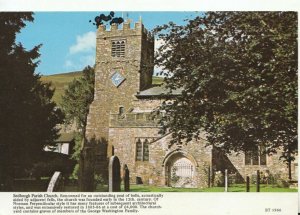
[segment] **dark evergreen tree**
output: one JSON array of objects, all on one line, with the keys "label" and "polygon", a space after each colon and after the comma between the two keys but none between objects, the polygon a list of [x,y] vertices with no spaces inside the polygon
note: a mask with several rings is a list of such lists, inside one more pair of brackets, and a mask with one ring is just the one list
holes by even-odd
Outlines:
[{"label": "dark evergreen tree", "polygon": [[28,51],[20,43],[16,45],[16,34],[20,32],[21,28],[25,27],[27,21],[33,22],[33,13],[27,13],[13,12],[15,13],[0,13],[0,132],[1,140],[0,144],[1,148],[1,168],[0,166],[1,189],[8,190],[13,190],[13,179],[17,176],[16,173],[21,173],[24,169],[29,168],[33,163],[38,161],[45,145],[51,145],[58,136],[57,124],[62,122],[63,117],[62,113],[51,100],[54,91],[49,88],[49,84],[41,83],[39,75],[34,72],[38,64],[39,50],[41,44]]},{"label": "dark evergreen tree", "polygon": [[178,142],[189,141],[194,138],[198,138],[201,132],[206,132],[209,144],[220,147],[226,152],[255,151],[259,145],[264,145],[269,153],[275,153],[279,149],[283,150],[282,157],[289,163],[294,159],[294,155],[297,151],[297,74],[298,70],[297,29],[297,13],[293,12],[209,12],[188,22],[188,24],[181,26],[171,23],[156,28],[159,38],[164,41],[164,45],[159,49],[156,61],[169,75],[165,80],[167,88],[171,90],[182,88],[182,95],[160,108],[166,112],[162,122],[162,132],[173,132],[173,140]]}]

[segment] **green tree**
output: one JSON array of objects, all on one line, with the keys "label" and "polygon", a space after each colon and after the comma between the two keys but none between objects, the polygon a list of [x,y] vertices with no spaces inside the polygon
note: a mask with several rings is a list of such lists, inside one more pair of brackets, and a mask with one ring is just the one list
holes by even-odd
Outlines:
[{"label": "green tree", "polygon": [[65,115],[66,124],[76,123],[77,130],[78,128],[83,134],[86,126],[88,112],[89,110],[89,106],[93,100],[94,92],[94,78],[95,80],[94,72],[94,68],[88,66],[83,69],[83,76],[78,79],[74,79],[68,86],[62,98],[63,102],[61,105],[63,111]]},{"label": "green tree", "polygon": [[219,147],[228,153],[232,151],[255,151],[262,143],[266,148],[268,153],[275,153],[280,147],[283,151],[282,156],[289,164],[294,158],[293,154],[297,151],[297,58],[297,13],[293,12],[209,12],[188,22],[185,26],[179,26],[173,23],[157,27],[155,31],[164,42],[158,51],[156,63],[164,69],[168,75],[165,79],[167,88],[171,91],[177,88],[182,88],[182,95],[165,104],[160,109],[166,112],[162,120],[162,132],[172,132],[174,142],[189,141],[194,138],[198,138],[202,131],[206,132],[209,144]]},{"label": "green tree", "polygon": [[49,88],[49,84],[45,84],[40,81],[40,76],[34,72],[38,64],[39,51],[40,45],[39,45],[28,51],[23,48],[22,44],[15,44],[16,34],[20,32],[20,29],[26,26],[26,21],[33,21],[33,13],[0,13],[0,74],[0,134],[2,138],[0,143],[1,149],[1,159],[0,174],[1,189],[8,190],[13,190],[13,179],[16,175],[15,172],[22,173],[24,169],[29,168],[33,163],[38,161],[45,145],[49,145],[53,144],[53,140],[57,138],[58,134],[57,124],[62,122],[62,113],[51,100],[54,92]]},{"label": "green tree", "polygon": [[[94,94],[94,85],[95,77],[94,68],[88,66],[83,69],[83,75],[80,79],[75,79],[69,84],[67,89],[66,89],[62,99],[63,103],[61,105],[66,118],[65,123],[67,125],[75,123],[78,131],[75,136],[75,151],[72,157],[78,161],[80,155],[81,145],[84,138],[88,112],[89,112],[89,106],[93,100]],[[73,174],[73,177],[77,178],[77,172],[79,167],[78,164],[75,167]]]}]

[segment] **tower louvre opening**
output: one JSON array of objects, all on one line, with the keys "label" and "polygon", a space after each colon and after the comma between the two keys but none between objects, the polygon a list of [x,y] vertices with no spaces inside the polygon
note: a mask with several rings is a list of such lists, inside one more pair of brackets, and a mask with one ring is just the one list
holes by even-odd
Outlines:
[{"label": "tower louvre opening", "polygon": [[125,57],[125,42],[124,40],[121,40],[117,41],[112,41],[111,48],[111,56],[114,57]]}]

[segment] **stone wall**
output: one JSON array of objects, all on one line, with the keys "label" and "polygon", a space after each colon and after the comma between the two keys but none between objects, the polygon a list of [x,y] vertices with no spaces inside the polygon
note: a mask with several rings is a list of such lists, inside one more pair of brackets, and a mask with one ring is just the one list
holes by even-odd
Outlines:
[{"label": "stone wall", "polygon": [[153,110],[161,105],[164,100],[162,99],[138,99],[140,100],[135,100],[133,101],[134,109],[133,111],[136,112],[149,112],[153,111]]},{"label": "stone wall", "polygon": [[110,114],[110,127],[157,127],[158,124],[161,117],[150,112],[144,112],[139,113],[128,113],[123,115],[117,114]]},{"label": "stone wall", "polygon": [[[109,132],[110,136],[109,141],[114,145],[114,154],[119,157],[122,164],[127,164],[130,171],[130,183],[136,183],[136,177],[140,177],[143,183],[159,186],[164,186],[168,185],[169,177],[168,166],[173,162],[171,161],[180,157],[185,157],[193,163],[194,167],[193,186],[196,187],[208,187],[208,178],[207,171],[211,163],[211,147],[205,147],[205,140],[203,139],[185,144],[182,145],[170,144],[171,138],[171,134],[164,136],[158,136],[158,128],[143,127],[137,128],[131,127],[127,127],[111,127]],[[136,161],[136,138],[146,138],[150,139],[149,152],[149,161]]]},{"label": "stone wall", "polygon": [[[245,180],[247,175],[248,176],[255,175],[257,170],[259,170],[264,173],[268,170],[272,175],[278,175],[282,178],[287,180],[288,178],[288,168],[287,164],[280,160],[281,153],[279,149],[278,153],[268,156],[266,156],[266,165],[245,165],[245,154],[243,153],[237,154],[233,153],[233,154],[228,156],[229,159],[235,167],[240,173]],[[295,174],[295,169],[294,167],[297,162],[297,159],[296,161],[292,163],[292,178],[297,181],[297,178]]]}]

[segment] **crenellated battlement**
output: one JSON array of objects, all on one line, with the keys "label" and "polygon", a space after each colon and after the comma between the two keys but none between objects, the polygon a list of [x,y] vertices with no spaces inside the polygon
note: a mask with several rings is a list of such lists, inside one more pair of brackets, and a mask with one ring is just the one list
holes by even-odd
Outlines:
[{"label": "crenellated battlement", "polygon": [[100,25],[98,28],[98,37],[111,37],[125,35],[142,35],[140,34],[146,35],[147,39],[152,41],[153,39],[154,41],[154,36],[145,28],[141,21],[134,23],[134,25],[132,29],[131,24],[129,21],[126,21],[122,24],[118,24],[114,23],[109,27],[111,28],[107,28],[106,25]]}]

